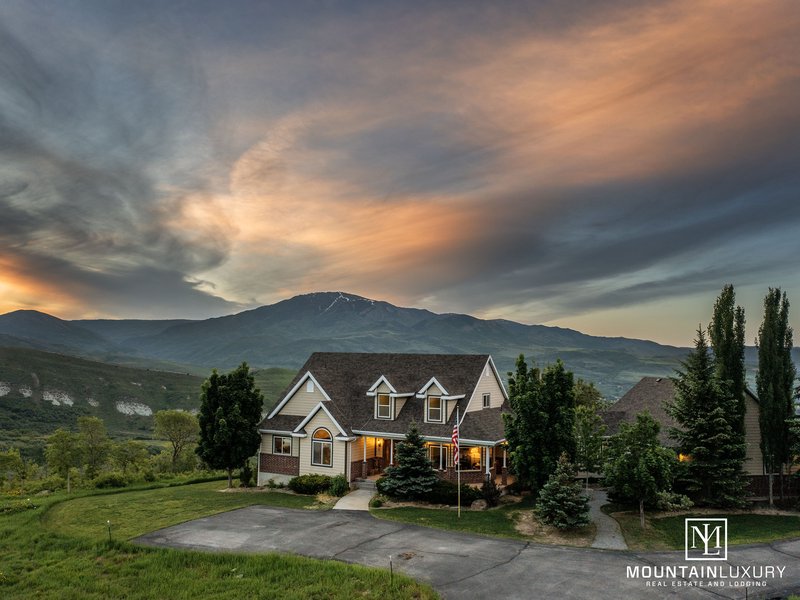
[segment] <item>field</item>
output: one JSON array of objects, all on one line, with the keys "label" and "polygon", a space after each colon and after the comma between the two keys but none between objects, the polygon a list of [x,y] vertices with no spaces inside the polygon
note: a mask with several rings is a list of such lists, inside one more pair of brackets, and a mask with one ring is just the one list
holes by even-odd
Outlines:
[{"label": "field", "polygon": [[[35,508],[3,513],[3,507],[24,506],[25,500],[0,499],[0,597],[11,599],[105,599],[109,598],[162,599],[269,597],[296,598],[437,598],[433,589],[396,574],[392,587],[387,571],[279,554],[251,555],[217,554],[137,547],[126,540],[148,531],[194,518],[253,504],[264,504],[313,509],[324,508],[314,498],[278,493],[220,493],[221,481],[191,485],[100,494],[67,499],[63,495],[31,500]],[[111,520],[111,542],[106,526]]]}]

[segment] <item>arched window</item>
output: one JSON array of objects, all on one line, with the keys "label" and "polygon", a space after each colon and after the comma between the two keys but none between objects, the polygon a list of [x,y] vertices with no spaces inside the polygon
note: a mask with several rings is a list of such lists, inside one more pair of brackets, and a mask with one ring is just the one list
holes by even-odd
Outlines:
[{"label": "arched window", "polygon": [[330,432],[324,428],[319,428],[312,434],[312,445],[311,464],[317,466],[321,466],[332,467],[332,437]]}]

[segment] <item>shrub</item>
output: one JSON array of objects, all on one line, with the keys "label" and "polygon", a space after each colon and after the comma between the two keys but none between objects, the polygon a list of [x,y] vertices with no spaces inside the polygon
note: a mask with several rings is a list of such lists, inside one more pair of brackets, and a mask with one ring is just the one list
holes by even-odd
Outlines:
[{"label": "shrub", "polygon": [[341,497],[348,493],[350,488],[349,484],[345,476],[340,474],[333,477],[330,483],[329,492],[331,495]]},{"label": "shrub", "polygon": [[152,482],[156,481],[156,475],[152,469],[150,468],[146,468],[142,473],[143,480],[146,482]]},{"label": "shrub", "polygon": [[481,490],[482,498],[487,502],[487,506],[494,507],[498,505],[501,493],[494,482],[493,479],[489,478],[482,484]]},{"label": "shrub", "polygon": [[26,482],[25,489],[26,493],[31,494],[36,494],[43,491],[56,491],[65,488],[65,479],[58,475],[52,475],[44,479]]},{"label": "shrub", "polygon": [[0,505],[0,515],[8,515],[35,509],[39,507],[32,503],[30,499],[26,499],[24,500],[17,500],[5,505]]},{"label": "shrub", "polygon": [[121,488],[128,485],[128,481],[125,475],[118,471],[111,471],[101,474],[93,480],[93,483],[96,488]]},{"label": "shrub", "polygon": [[[436,504],[456,505],[458,502],[458,486],[451,482],[444,480],[439,480],[434,484],[433,488],[429,493],[425,495],[424,500],[431,503]],[[481,498],[481,492],[478,490],[466,484],[461,484],[461,506],[468,506],[474,501]]]},{"label": "shrub", "polygon": [[313,495],[326,491],[330,488],[331,482],[331,477],[319,474],[307,474],[292,478],[289,482],[288,487],[293,491],[300,494]]},{"label": "shrub", "polygon": [[380,496],[375,496],[370,500],[369,505],[372,508],[380,508],[384,503],[384,499]]},{"label": "shrub", "polygon": [[657,492],[655,503],[656,509],[663,511],[676,511],[685,510],[690,508],[695,504],[685,495],[667,491],[663,491],[658,493]]},{"label": "shrub", "polygon": [[582,486],[580,482],[575,480],[575,469],[564,452],[559,459],[556,469],[540,492],[539,499],[535,511],[540,520],[545,524],[554,526],[560,529],[567,529],[584,526],[589,523],[589,515],[588,497],[582,493]]},{"label": "shrub", "polygon": [[248,488],[252,486],[253,482],[253,470],[248,461],[242,467],[239,474],[240,487]]}]

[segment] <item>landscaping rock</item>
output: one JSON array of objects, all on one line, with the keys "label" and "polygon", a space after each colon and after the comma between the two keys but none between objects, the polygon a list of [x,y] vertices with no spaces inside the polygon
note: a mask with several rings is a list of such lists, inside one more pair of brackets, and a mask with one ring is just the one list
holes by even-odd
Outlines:
[{"label": "landscaping rock", "polygon": [[472,502],[470,506],[470,510],[478,511],[481,510],[486,510],[488,506],[486,500],[479,499]]},{"label": "landscaping rock", "polygon": [[52,491],[48,490],[44,489],[46,490],[41,490],[41,491],[35,494],[35,496],[46,496],[50,494],[51,492]]}]

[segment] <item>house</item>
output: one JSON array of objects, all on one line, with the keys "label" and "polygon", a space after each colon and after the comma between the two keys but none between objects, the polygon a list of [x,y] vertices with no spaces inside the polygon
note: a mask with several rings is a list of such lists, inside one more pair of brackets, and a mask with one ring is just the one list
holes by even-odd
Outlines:
[{"label": "house", "polygon": [[[676,422],[667,412],[665,406],[674,400],[675,392],[674,385],[671,379],[666,377],[644,377],[621,398],[603,413],[603,419],[607,427],[608,436],[619,432],[620,423],[634,423],[637,414],[646,410],[661,426],[659,437],[662,445],[673,448],[677,447],[677,442],[670,435],[670,428],[678,426]],[[752,477],[763,476],[763,466],[760,446],[761,438],[759,422],[759,406],[756,396],[746,388],[745,395],[745,438],[747,446],[745,462],[743,466],[744,472]]]},{"label": "house", "polygon": [[415,421],[425,441],[430,460],[441,477],[451,480],[456,478],[451,439],[456,413],[460,414],[460,468],[462,482],[479,483],[487,477],[504,476],[506,468],[505,438],[502,414],[508,407],[508,396],[491,356],[474,355],[349,353],[318,352],[311,355],[292,381],[278,403],[259,425],[262,441],[259,456],[258,484],[263,485],[270,480],[285,481],[297,475],[313,473],[333,476],[342,474],[350,481],[376,474],[395,462],[397,442],[403,440],[411,423]]}]

